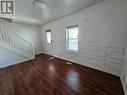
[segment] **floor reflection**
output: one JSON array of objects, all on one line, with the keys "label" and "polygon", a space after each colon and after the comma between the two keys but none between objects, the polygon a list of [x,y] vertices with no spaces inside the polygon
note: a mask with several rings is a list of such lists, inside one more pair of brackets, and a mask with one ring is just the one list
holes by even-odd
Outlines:
[{"label": "floor reflection", "polygon": [[52,64],[50,64],[49,67],[49,76],[52,77],[54,76],[56,72],[55,69],[54,65]]},{"label": "floor reflection", "polygon": [[77,90],[78,90],[79,84],[79,74],[76,72],[72,70],[70,70],[67,74],[67,83],[72,89]]}]

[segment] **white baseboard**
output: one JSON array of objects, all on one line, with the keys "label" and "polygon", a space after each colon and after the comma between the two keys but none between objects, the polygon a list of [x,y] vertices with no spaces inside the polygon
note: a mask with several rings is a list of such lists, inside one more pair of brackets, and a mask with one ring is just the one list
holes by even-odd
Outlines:
[{"label": "white baseboard", "polygon": [[38,55],[43,53],[41,50],[40,52],[36,52],[35,55]]},{"label": "white baseboard", "polygon": [[[32,59],[28,58],[24,59],[13,63],[12,64],[11,66],[10,64],[5,66],[0,67],[1,68],[9,67],[14,65],[22,63],[30,60],[35,59],[35,57],[30,58]],[[39,53],[35,55],[38,55],[42,53],[42,52]]]},{"label": "white baseboard", "polygon": [[122,77],[122,75],[120,75],[120,78],[122,85],[125,95],[127,95],[127,91],[125,91],[125,87]]},{"label": "white baseboard", "polygon": [[18,64],[31,60],[32,59],[23,59],[25,60],[18,61],[14,63],[11,65],[9,65],[1,67],[0,68],[3,68],[12,66]]},{"label": "white baseboard", "polygon": [[53,56],[61,59],[70,61],[78,64],[84,66],[98,70],[104,72],[114,75],[120,77],[120,74],[118,72],[112,71],[112,70],[108,68],[102,67],[101,68],[95,65],[87,64],[82,64],[82,62],[76,62],[62,57],[54,55],[49,54],[45,52],[42,53]]}]

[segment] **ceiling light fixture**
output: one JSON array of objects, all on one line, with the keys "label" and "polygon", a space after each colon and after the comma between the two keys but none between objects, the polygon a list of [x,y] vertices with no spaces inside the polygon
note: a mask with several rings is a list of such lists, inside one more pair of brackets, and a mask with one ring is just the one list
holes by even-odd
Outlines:
[{"label": "ceiling light fixture", "polygon": [[44,1],[40,0],[34,0],[33,3],[34,6],[39,8],[43,8],[43,9],[47,8],[47,5]]}]

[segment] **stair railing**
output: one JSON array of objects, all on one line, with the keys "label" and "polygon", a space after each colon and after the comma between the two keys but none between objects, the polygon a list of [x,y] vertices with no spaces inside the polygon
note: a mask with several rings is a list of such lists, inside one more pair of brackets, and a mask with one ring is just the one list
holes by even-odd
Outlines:
[{"label": "stair railing", "polygon": [[2,26],[0,26],[0,41],[1,41],[11,46],[15,47],[15,48],[25,52],[29,53],[30,57],[32,56],[35,57],[34,48],[34,43],[28,41],[22,37],[17,34],[18,33],[7,31],[7,29],[6,29]]}]

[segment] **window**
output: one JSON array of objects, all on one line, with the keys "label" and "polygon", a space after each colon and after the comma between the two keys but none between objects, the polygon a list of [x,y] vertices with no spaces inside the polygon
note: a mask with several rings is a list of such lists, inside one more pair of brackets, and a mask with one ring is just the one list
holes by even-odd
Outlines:
[{"label": "window", "polygon": [[73,26],[67,27],[66,31],[67,45],[67,50],[72,51],[78,51],[78,25]]},{"label": "window", "polygon": [[48,30],[46,31],[47,43],[51,43],[51,30]]}]

